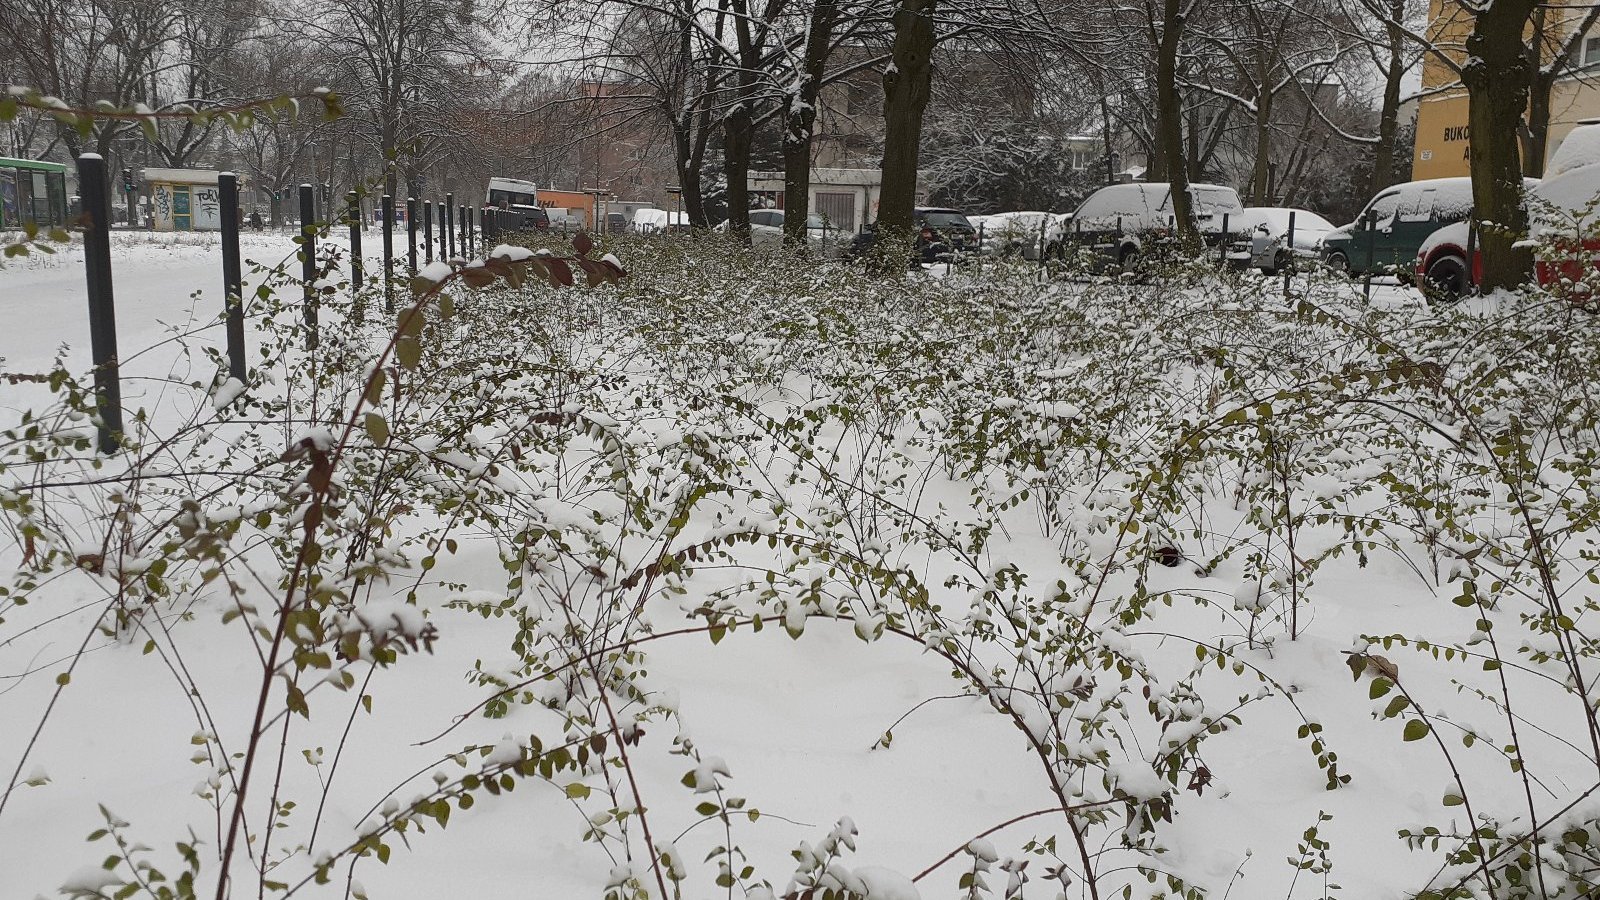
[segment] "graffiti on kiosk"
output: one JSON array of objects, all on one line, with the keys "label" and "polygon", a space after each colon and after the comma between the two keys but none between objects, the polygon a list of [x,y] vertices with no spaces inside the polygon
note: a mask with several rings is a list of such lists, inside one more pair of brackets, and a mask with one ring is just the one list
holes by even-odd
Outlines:
[{"label": "graffiti on kiosk", "polygon": [[155,219],[159,222],[170,221],[172,216],[171,207],[171,188],[167,185],[159,184],[154,187],[152,194],[155,207]]},{"label": "graffiti on kiosk", "polygon": [[220,228],[221,221],[219,188],[213,186],[209,187],[196,187],[193,192],[195,208],[193,214],[192,225],[196,230]]}]

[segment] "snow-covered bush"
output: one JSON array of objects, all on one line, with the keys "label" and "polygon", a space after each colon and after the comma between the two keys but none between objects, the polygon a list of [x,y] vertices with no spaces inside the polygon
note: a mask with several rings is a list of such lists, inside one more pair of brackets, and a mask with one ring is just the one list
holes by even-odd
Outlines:
[{"label": "snow-covered bush", "polygon": [[[17,572],[0,599],[8,629],[87,627],[83,643],[113,641],[114,668],[163,665],[190,699],[200,807],[118,809],[91,838],[117,846],[100,871],[72,877],[68,897],[215,895],[225,866],[236,895],[370,896],[418,833],[530,806],[567,845],[592,844],[610,863],[582,882],[607,898],[667,897],[1184,896],[1224,890],[1249,861],[1225,822],[1259,814],[1270,822],[1249,841],[1288,834],[1287,897],[1332,895],[1342,847],[1366,857],[1413,846],[1416,862],[1379,867],[1378,882],[1422,896],[1582,896],[1595,879],[1582,861],[1597,819],[1584,788],[1600,765],[1592,689],[1597,443],[1600,418],[1588,386],[1600,349],[1581,312],[1538,295],[1440,311],[1369,304],[1348,286],[1313,274],[1286,303],[1277,284],[1169,260],[1134,281],[1029,265],[872,280],[837,264],[753,254],[710,238],[619,239],[633,277],[587,290],[554,289],[518,267],[551,264],[507,250],[498,270],[455,275],[391,319],[352,321],[329,294],[319,352],[302,352],[298,285],[279,275],[251,310],[269,340],[242,390],[218,378],[173,383],[163,404],[136,418],[122,456],[98,459],[88,450],[88,387],[59,370],[0,446],[0,488]],[[665,665],[682,653],[715,661],[748,646],[836,654],[839,637],[948,675],[948,691],[908,699],[867,678],[830,702],[845,710],[880,692],[904,708],[842,765],[940,756],[960,736],[919,727],[934,701],[1007,726],[1010,750],[927,791],[998,784],[1024,770],[1037,796],[1008,821],[971,821],[957,804],[942,808],[969,836],[900,874],[876,863],[889,835],[840,808],[830,830],[783,820],[796,795],[747,793],[743,774],[761,763],[700,736]],[[1375,794],[1424,782],[1439,824],[1329,809],[1371,779]],[[466,680],[445,703],[406,673],[445,652]],[[794,700],[755,668],[718,671],[766,707]],[[416,774],[380,788],[357,772],[402,755]],[[81,652],[64,665],[45,695],[96,688],[73,677]],[[1266,789],[1295,801],[1281,819],[1246,804]],[[1221,869],[1194,846],[1241,852]],[[96,599],[74,614],[62,583]],[[32,766],[28,740],[0,744]],[[5,797],[32,791],[18,773]]]}]

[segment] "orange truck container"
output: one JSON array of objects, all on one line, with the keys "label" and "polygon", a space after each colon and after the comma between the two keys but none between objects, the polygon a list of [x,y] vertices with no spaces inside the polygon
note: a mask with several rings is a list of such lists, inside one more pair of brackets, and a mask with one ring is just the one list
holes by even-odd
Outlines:
[{"label": "orange truck container", "polygon": [[539,205],[547,210],[565,210],[569,220],[581,217],[583,221],[579,227],[589,227],[594,220],[594,199],[592,195],[583,192],[539,189],[537,193]]}]

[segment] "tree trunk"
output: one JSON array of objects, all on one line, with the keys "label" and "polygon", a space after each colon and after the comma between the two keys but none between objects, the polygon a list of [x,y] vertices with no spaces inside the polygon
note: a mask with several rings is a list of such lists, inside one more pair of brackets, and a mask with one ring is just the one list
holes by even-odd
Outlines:
[{"label": "tree trunk", "polygon": [[1405,15],[1406,0],[1390,0],[1389,10],[1390,20],[1386,27],[1389,58],[1385,74],[1385,87],[1380,111],[1378,141],[1375,150],[1374,166],[1369,182],[1368,194],[1374,196],[1383,188],[1394,182],[1394,155],[1397,136],[1401,88],[1405,73],[1403,54],[1405,35],[1398,23]]},{"label": "tree trunk", "polygon": [[748,180],[753,128],[748,98],[741,98],[737,106],[724,118],[723,139],[724,173],[727,180],[727,220],[728,234],[734,239],[748,246],[750,242],[750,202]]},{"label": "tree trunk", "polygon": [[1524,50],[1523,33],[1538,0],[1500,0],[1477,15],[1466,47],[1469,60],[1461,74],[1469,94],[1470,159],[1475,217],[1493,224],[1480,230],[1483,271],[1481,286],[1485,292],[1514,287],[1524,282],[1532,269],[1531,251],[1515,246],[1527,231],[1527,216],[1522,204],[1522,175],[1517,126],[1526,111],[1532,72]]},{"label": "tree trunk", "polygon": [[759,64],[753,41],[747,0],[731,0],[738,64],[738,70],[732,80],[733,102],[723,120],[723,143],[724,171],[727,181],[727,223],[729,236],[746,245],[750,244],[750,207],[748,177],[754,126],[754,94],[756,70]]},{"label": "tree trunk", "polygon": [[782,148],[785,173],[785,199],[784,244],[793,250],[804,252],[808,247],[807,221],[809,216],[810,163],[817,103],[838,15],[837,0],[816,0],[809,25],[797,92],[788,94]]},{"label": "tree trunk", "polygon": [[1262,71],[1260,75],[1261,93],[1257,101],[1255,120],[1255,155],[1251,187],[1251,206],[1269,206],[1272,198],[1271,169],[1272,136],[1271,119],[1273,100],[1275,94],[1266,80],[1271,73]]},{"label": "tree trunk", "polygon": [[1549,74],[1537,73],[1533,76],[1531,94],[1529,98],[1527,117],[1528,121],[1527,152],[1523,165],[1525,176],[1543,178],[1548,149],[1551,108],[1551,93],[1559,70],[1552,70]]},{"label": "tree trunk", "polygon": [[1164,0],[1161,32],[1157,56],[1157,100],[1158,144],[1166,164],[1166,179],[1170,187],[1171,202],[1180,245],[1187,251],[1197,250],[1201,244],[1189,191],[1189,180],[1183,143],[1182,106],[1177,84],[1177,56],[1185,23],[1182,11],[1182,0]]},{"label": "tree trunk", "polygon": [[874,249],[877,269],[888,272],[904,270],[913,245],[914,210],[923,115],[931,93],[932,55],[935,45],[934,14],[937,0],[901,0],[893,18],[894,34],[891,64],[883,76],[885,137],[877,227],[878,234]]}]

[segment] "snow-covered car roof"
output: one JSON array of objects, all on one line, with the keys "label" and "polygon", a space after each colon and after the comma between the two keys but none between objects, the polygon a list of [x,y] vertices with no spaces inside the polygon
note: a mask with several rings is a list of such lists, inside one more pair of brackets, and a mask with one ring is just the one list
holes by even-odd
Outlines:
[{"label": "snow-covered car roof", "polygon": [[1546,179],[1554,178],[1572,170],[1587,166],[1600,165],[1600,121],[1586,120],[1575,126],[1562,140],[1551,157],[1545,171]]},{"label": "snow-covered car roof", "polygon": [[1238,229],[1254,228],[1263,223],[1267,224],[1270,234],[1281,235],[1287,231],[1290,213],[1294,213],[1296,232],[1315,232],[1324,233],[1333,230],[1336,226],[1316,213],[1300,208],[1272,207],[1247,207],[1237,216]]}]

